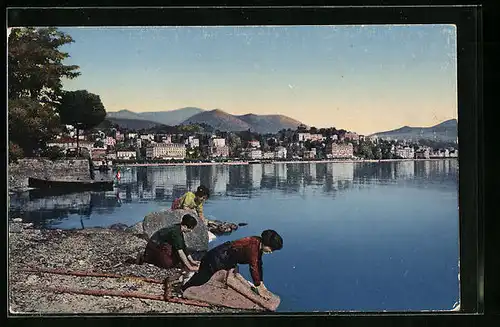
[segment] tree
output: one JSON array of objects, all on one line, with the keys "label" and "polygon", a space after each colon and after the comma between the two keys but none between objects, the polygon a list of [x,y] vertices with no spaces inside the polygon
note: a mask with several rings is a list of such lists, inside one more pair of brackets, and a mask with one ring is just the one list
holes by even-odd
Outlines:
[{"label": "tree", "polygon": [[60,147],[56,146],[51,146],[44,150],[43,154],[43,157],[46,157],[53,161],[61,159],[65,157],[65,153],[64,152]]},{"label": "tree", "polygon": [[87,130],[100,124],[105,119],[106,113],[104,106],[99,96],[84,90],[74,91],[64,92],[58,108],[61,121],[65,124],[69,124],[75,126],[77,130],[77,150],[79,154],[79,130]]},{"label": "tree", "polygon": [[58,133],[60,128],[60,124],[59,117],[56,116],[51,108],[27,97],[17,99],[8,99],[8,119],[9,141],[22,149],[24,154],[30,156],[35,154],[40,150],[45,148],[45,144],[52,139],[54,135]]},{"label": "tree", "polygon": [[9,138],[13,145],[20,147],[25,155],[32,155],[45,147],[45,143],[58,133],[60,121],[54,109],[60,98],[63,78],[71,79],[81,75],[78,71],[79,67],[75,65],[64,65],[63,60],[69,57],[68,53],[59,51],[60,47],[73,41],[70,36],[59,31],[55,28],[13,28],[8,38],[8,100]]},{"label": "tree", "polygon": [[34,100],[44,103],[53,104],[58,103],[62,90],[62,78],[73,79],[81,74],[76,71],[80,68],[75,65],[64,65],[63,61],[69,57],[68,53],[58,51],[61,46],[74,42],[70,36],[54,28],[16,28],[12,30],[8,40],[8,81],[9,99],[17,99],[23,97],[28,97]]}]

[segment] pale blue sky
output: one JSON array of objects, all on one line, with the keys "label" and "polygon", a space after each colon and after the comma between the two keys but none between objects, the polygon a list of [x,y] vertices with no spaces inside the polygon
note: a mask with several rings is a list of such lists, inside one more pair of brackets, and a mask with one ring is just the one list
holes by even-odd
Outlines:
[{"label": "pale blue sky", "polygon": [[218,108],[233,114],[283,114],[317,127],[335,126],[365,134],[404,126],[429,126],[457,116],[456,30],[454,25],[428,25],[384,26],[367,25],[363,26],[276,26],[254,27],[148,27],[60,28],[73,37],[75,42],[62,48],[71,55],[67,63],[80,65],[82,74],[78,79],[63,82],[68,90],[84,89],[100,95],[108,112],[126,109],[137,112],[170,110],[190,106],[208,109]]}]

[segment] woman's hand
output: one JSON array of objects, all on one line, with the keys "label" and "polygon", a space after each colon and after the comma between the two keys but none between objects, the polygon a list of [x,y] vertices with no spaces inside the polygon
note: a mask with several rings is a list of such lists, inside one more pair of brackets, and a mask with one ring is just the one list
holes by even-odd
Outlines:
[{"label": "woman's hand", "polygon": [[199,270],[199,266],[194,265],[190,265],[188,268],[189,271],[197,272]]},{"label": "woman's hand", "polygon": [[257,289],[260,296],[267,300],[270,300],[271,298],[269,291],[267,289],[263,283],[261,283],[258,287],[257,285]]}]

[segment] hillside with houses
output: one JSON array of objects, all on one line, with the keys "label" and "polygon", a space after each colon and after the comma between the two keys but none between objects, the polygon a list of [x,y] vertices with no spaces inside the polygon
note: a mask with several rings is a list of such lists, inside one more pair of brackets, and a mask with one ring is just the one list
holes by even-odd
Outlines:
[{"label": "hillside with houses", "polygon": [[[295,129],[283,129],[276,133],[261,134],[248,131],[228,132],[204,128],[198,124],[184,126],[171,126],[165,131],[156,128],[136,130],[114,127],[94,129],[90,131],[79,131],[78,144],[82,155],[89,155],[97,165],[103,162],[119,162],[142,163],[153,162],[234,160],[261,161],[288,160],[326,160],[330,159],[345,160],[422,159],[458,157],[457,142],[435,142],[431,140],[411,141],[360,135],[355,132],[330,128],[318,128],[302,125]],[[76,154],[77,141],[75,128],[67,126],[66,131],[47,144],[54,156],[70,156]]]}]

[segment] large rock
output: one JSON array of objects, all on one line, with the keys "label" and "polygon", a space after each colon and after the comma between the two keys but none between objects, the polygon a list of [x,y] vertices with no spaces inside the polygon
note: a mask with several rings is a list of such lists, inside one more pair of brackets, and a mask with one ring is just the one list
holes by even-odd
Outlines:
[{"label": "large rock", "polygon": [[[198,216],[190,211],[184,210],[171,210],[169,209],[161,212],[153,212],[145,216],[145,217],[142,223],[143,232],[149,237],[155,232],[160,229],[181,222],[183,216],[188,213],[197,218],[198,223],[193,231],[185,234],[185,239],[186,245],[189,251],[208,251],[208,229]],[[137,230],[139,229],[136,223],[131,229]]]}]

